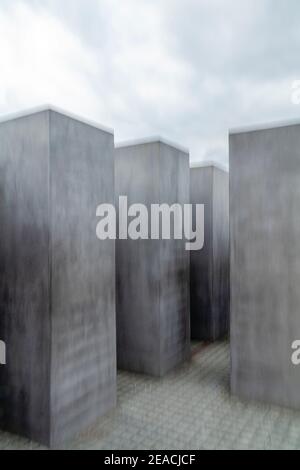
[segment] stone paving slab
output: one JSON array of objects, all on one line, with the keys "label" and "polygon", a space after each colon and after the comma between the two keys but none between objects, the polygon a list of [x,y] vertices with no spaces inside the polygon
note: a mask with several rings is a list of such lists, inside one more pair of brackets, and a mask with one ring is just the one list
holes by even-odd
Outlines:
[{"label": "stone paving slab", "polygon": [[[202,348],[197,345],[194,349],[193,359],[162,379],[149,378],[144,376],[125,372],[118,372],[118,405],[115,411],[111,413],[71,443],[65,448],[72,449],[137,450],[141,449],[154,450],[235,449],[300,449],[300,412],[263,404],[243,402],[229,394],[229,351],[228,342],[210,344]],[[0,433],[0,449],[41,449],[39,445],[6,433]]]}]

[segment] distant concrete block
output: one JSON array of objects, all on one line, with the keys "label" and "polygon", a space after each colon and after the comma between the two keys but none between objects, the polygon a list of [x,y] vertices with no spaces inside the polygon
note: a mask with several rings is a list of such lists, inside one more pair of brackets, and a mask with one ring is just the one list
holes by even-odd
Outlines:
[{"label": "distant concrete block", "polygon": [[113,134],[53,110],[45,109],[0,123],[0,180],[1,202],[0,222],[1,230],[0,257],[0,338],[6,342],[6,366],[0,366],[0,383],[2,387],[0,424],[2,429],[17,433],[50,446],[57,446],[91,423],[114,406],[116,399],[115,306],[114,276],[115,250],[113,241],[99,241],[96,237],[96,208],[100,202],[114,203]]},{"label": "distant concrete block", "polygon": [[[185,240],[119,240],[116,245],[117,313],[117,360],[119,368],[157,376],[161,376],[183,361],[189,356],[190,346],[189,301],[189,252],[185,250]],[[189,153],[161,141],[151,141],[134,145],[123,146],[116,149],[115,168],[116,196],[128,196],[128,205],[139,203],[145,204],[149,213],[151,204],[184,204],[189,202]]]},{"label": "distant concrete block", "polygon": [[300,241],[300,124],[281,124],[277,127],[250,129],[235,131],[230,135],[230,220],[231,242],[231,362],[232,366],[231,383],[233,393],[248,399],[260,400],[290,407],[300,408],[300,368],[292,363],[292,343],[300,338],[300,265],[299,261]]},{"label": "distant concrete block", "polygon": [[204,225],[205,237],[203,250],[190,252],[190,289],[191,311],[191,339],[212,341],[220,339],[228,333],[229,323],[229,177],[228,172],[216,166],[210,165],[190,168],[190,196],[192,204],[204,204]]}]

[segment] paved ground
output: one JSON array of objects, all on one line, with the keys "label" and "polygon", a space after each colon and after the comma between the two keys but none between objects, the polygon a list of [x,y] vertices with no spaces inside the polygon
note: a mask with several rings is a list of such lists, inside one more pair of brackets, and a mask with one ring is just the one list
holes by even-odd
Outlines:
[{"label": "paved ground", "polygon": [[[160,380],[124,372],[120,372],[118,378],[118,406],[116,410],[70,445],[71,449],[105,449],[109,450],[154,449],[168,450],[181,449],[300,449],[300,413],[277,407],[243,402],[229,395],[229,352],[227,343],[218,343],[204,348],[194,345],[192,361]],[[0,433],[0,449],[35,449],[40,447],[28,441],[5,433]]]}]

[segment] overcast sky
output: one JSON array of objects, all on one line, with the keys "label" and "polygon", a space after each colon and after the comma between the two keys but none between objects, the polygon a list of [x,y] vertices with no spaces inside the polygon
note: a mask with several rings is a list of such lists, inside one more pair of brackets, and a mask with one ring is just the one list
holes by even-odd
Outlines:
[{"label": "overcast sky", "polygon": [[300,79],[300,0],[0,0],[0,114],[15,112],[24,108],[49,103],[114,128],[116,141],[159,135],[188,147],[192,161],[213,160],[226,164],[228,157],[228,128],[260,122],[300,118],[300,106],[291,103],[291,85],[294,80]]}]

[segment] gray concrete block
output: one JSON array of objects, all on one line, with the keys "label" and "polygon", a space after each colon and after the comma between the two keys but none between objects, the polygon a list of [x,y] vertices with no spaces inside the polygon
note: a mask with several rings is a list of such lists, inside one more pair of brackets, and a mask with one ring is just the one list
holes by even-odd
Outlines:
[{"label": "gray concrete block", "polygon": [[247,399],[264,401],[295,408],[300,408],[300,368],[293,365],[291,361],[292,350],[291,346],[294,340],[300,339],[300,267],[298,254],[300,246],[300,125],[293,124],[289,125],[280,124],[276,127],[233,131],[230,136],[230,220],[231,242],[231,377],[232,392]]},{"label": "gray concrete block", "polygon": [[0,383],[5,390],[1,398],[1,428],[51,446],[56,446],[73,436],[114,406],[116,399],[115,308],[115,252],[114,241],[99,241],[96,236],[96,208],[100,202],[114,202],[113,134],[55,110],[45,109],[0,123],[0,182],[1,200],[0,223],[1,231],[0,254],[0,338],[6,342],[7,365],[0,367]]},{"label": "gray concrete block", "polygon": [[191,338],[197,340],[215,341],[223,337],[228,333],[229,323],[229,177],[228,172],[214,165],[200,165],[190,169],[190,199],[192,204],[204,204],[204,246],[202,250],[190,252],[190,291],[191,313]]},{"label": "gray concrete block", "polygon": [[[163,375],[189,356],[190,347],[189,300],[189,253],[185,249],[185,240],[129,240],[120,240],[116,242],[117,316],[117,362],[119,368],[159,376]],[[143,143],[121,146],[115,150],[115,161],[116,202],[121,195],[128,197],[128,204],[139,203],[145,204],[149,213],[151,204],[184,204],[189,202],[189,153],[161,141],[150,141]]]}]

